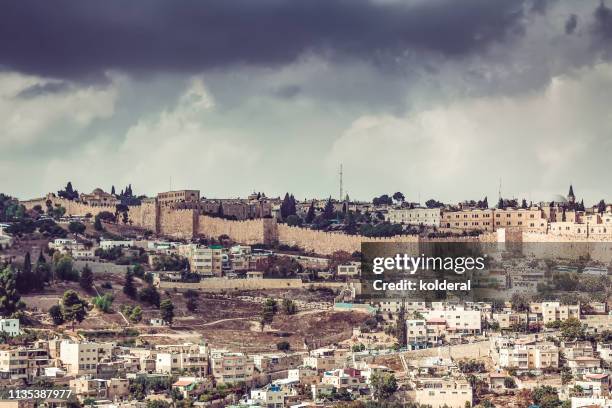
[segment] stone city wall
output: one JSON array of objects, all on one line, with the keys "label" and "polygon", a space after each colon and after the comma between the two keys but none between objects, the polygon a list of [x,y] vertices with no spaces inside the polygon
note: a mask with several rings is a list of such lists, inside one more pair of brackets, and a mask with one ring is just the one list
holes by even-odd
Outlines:
[{"label": "stone city wall", "polygon": [[167,207],[158,208],[157,212],[158,216],[157,225],[158,226],[157,233],[164,235],[182,239],[191,239],[196,235],[198,222],[198,214],[197,210],[191,209],[179,209],[175,210]]},{"label": "stone city wall", "polygon": [[132,221],[133,225],[141,227],[156,232],[158,231],[158,227],[157,223],[158,217],[158,206],[154,203],[143,203],[139,206],[130,206],[128,213],[129,219]]},{"label": "stone city wall", "polygon": [[84,216],[88,214],[94,216],[101,212],[106,211],[113,213],[115,213],[115,206],[93,206],[74,201],[52,196],[47,196],[47,197],[25,201],[20,202],[25,206],[26,209],[31,210],[34,206],[39,205],[45,210],[47,201],[50,201],[53,207],[60,206],[66,209],[65,216]]},{"label": "stone city wall", "polygon": [[219,291],[275,289],[301,289],[303,286],[301,279],[236,279],[214,278],[206,278],[197,283],[174,282],[164,281],[159,282],[160,289],[171,289],[175,288],[182,289],[198,289],[204,291],[215,292]]},{"label": "stone city wall", "polygon": [[288,226],[284,224],[277,225],[278,233],[278,243],[293,246],[297,246],[305,250],[320,254],[329,255],[337,251],[345,251],[351,253],[357,251],[361,251],[361,243],[413,243],[418,242],[418,237],[409,235],[379,238],[373,238],[356,235],[348,235],[340,233],[332,233]]},{"label": "stone city wall", "polygon": [[264,234],[264,219],[260,219],[240,221],[231,221],[223,219],[200,215],[198,219],[197,232],[200,235],[211,238],[217,238],[221,235],[227,235],[233,240],[237,242],[250,245],[264,243],[265,239]]}]

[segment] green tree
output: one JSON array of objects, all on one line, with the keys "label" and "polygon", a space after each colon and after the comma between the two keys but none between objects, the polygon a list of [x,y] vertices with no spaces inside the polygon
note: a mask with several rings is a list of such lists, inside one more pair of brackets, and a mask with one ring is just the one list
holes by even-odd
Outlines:
[{"label": "green tree", "polygon": [[87,291],[91,291],[93,287],[93,274],[91,268],[86,264],[81,272],[80,278],[79,280],[79,284],[83,289]]},{"label": "green tree", "polygon": [[132,309],[130,315],[129,313],[129,317],[130,321],[137,323],[141,321],[142,319],[142,310],[140,306],[138,305]]},{"label": "green tree", "polygon": [[372,387],[372,393],[373,397],[377,400],[386,400],[390,398],[397,389],[398,387],[396,379],[393,374],[385,373],[374,373],[370,379],[370,383]]},{"label": "green tree", "polygon": [[52,320],[55,325],[59,325],[63,323],[64,323],[64,318],[63,316],[61,307],[58,305],[54,305],[49,308],[48,313]]},{"label": "green tree", "polygon": [[297,307],[294,301],[289,299],[283,299],[282,305],[282,309],[286,315],[292,315],[296,313],[297,311]]},{"label": "green tree", "polygon": [[16,285],[15,273],[11,265],[7,265],[0,273],[0,315],[6,317],[10,317],[12,314],[25,308],[25,304],[20,300],[20,296],[17,290]]},{"label": "green tree", "polygon": [[517,312],[521,312],[529,310],[529,302],[527,298],[523,295],[518,293],[514,293],[511,298],[512,309]]},{"label": "green tree", "polygon": [[404,202],[405,198],[405,197],[401,192],[397,192],[393,194],[392,198],[396,201],[400,202]]},{"label": "green tree", "polygon": [[584,338],[585,334],[584,329],[580,320],[576,318],[569,318],[563,321],[562,321],[560,325],[561,335],[565,340],[578,340]]},{"label": "green tree", "polygon": [[504,387],[509,389],[513,389],[517,386],[515,381],[513,377],[505,377],[504,380]]},{"label": "green tree", "polygon": [[111,311],[112,304],[114,299],[112,295],[110,294],[104,294],[106,295],[98,296],[94,297],[93,302],[94,305],[100,310],[105,313],[110,313]]},{"label": "green tree", "polygon": [[261,327],[264,328],[266,324],[271,324],[276,313],[278,309],[277,301],[271,298],[267,298],[262,307],[260,318]]},{"label": "green tree", "polygon": [[173,321],[174,315],[174,306],[171,300],[167,299],[163,300],[160,304],[160,317],[167,323],[171,325]]},{"label": "green tree", "polygon": [[326,220],[330,220],[334,218],[334,208],[331,197],[327,200],[327,201],[322,214],[324,219]]},{"label": "green tree", "polygon": [[80,222],[76,221],[73,221],[69,223],[68,228],[71,233],[76,234],[82,234],[85,232],[86,228],[84,224]]},{"label": "green tree", "polygon": [[557,408],[562,404],[558,397],[558,392],[554,387],[550,386],[541,386],[534,389],[532,393],[533,399],[534,404],[538,405],[542,408]]},{"label": "green tree", "polygon": [[79,198],[79,194],[77,190],[74,190],[71,182],[69,181],[66,186],[63,190],[58,191],[58,195],[60,198],[64,198],[68,200],[75,200]]},{"label": "green tree", "polygon": [[137,291],[137,290],[134,284],[133,276],[133,272],[131,270],[127,270],[125,274],[125,280],[123,288],[124,295],[125,294],[132,299],[136,297]]},{"label": "green tree", "polygon": [[198,306],[195,298],[188,298],[186,302],[186,307],[188,311],[193,312],[197,311]]},{"label": "green tree", "polygon": [[315,218],[315,212],[314,201],[312,201],[307,212],[306,216],[305,221],[307,224],[311,224]]},{"label": "green tree", "polygon": [[301,226],[302,224],[302,219],[298,216],[294,214],[291,215],[290,215],[286,218],[286,222],[288,226]]},{"label": "green tree", "polygon": [[407,330],[405,312],[405,305],[403,301],[398,313],[395,330],[395,336],[397,337],[400,347],[407,347]]},{"label": "green tree", "polygon": [[87,303],[79,297],[77,293],[73,290],[69,290],[64,293],[62,300],[62,313],[65,321],[70,322],[72,326],[72,330],[74,331],[75,325],[83,321],[87,315]]},{"label": "green tree", "polygon": [[25,253],[23,265],[20,272],[16,276],[16,283],[18,291],[22,293],[27,293],[34,289],[35,284],[34,277],[32,270],[31,256],[29,251]]},{"label": "green tree", "polygon": [[101,221],[100,217],[97,215],[95,216],[94,225],[94,229],[97,231],[104,231],[104,228]]},{"label": "green tree", "polygon": [[55,277],[60,280],[71,281],[78,281],[78,273],[74,272],[72,258],[68,255],[60,255],[54,263]]},{"label": "green tree", "polygon": [[34,279],[33,286],[34,290],[43,290],[45,282],[49,282],[51,275],[51,267],[47,262],[41,250],[38,259],[34,268],[34,274],[33,272]]},{"label": "green tree", "polygon": [[148,286],[142,289],[141,289],[138,295],[139,299],[143,302],[145,302],[151,305],[158,307],[160,306],[160,297],[159,293],[155,287],[151,286]]}]

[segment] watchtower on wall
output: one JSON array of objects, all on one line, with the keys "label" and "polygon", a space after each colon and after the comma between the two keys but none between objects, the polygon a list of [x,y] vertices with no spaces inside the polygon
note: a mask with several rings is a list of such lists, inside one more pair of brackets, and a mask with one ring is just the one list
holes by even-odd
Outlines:
[{"label": "watchtower on wall", "polygon": [[274,245],[278,243],[278,229],[277,220],[274,218],[262,218],[263,236],[263,243],[266,245]]}]

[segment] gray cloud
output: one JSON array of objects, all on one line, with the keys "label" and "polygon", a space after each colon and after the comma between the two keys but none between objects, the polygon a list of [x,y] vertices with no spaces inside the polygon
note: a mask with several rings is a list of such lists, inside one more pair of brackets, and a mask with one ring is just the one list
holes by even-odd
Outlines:
[{"label": "gray cloud", "polygon": [[[607,42],[612,40],[612,9],[606,6],[605,2],[602,0],[599,5],[596,9],[594,13],[594,34],[601,40]],[[606,44],[609,46],[609,43]]]},{"label": "gray cloud", "polygon": [[566,21],[565,26],[565,33],[569,35],[573,34],[577,27],[578,23],[578,18],[576,14],[571,14]]},{"label": "gray cloud", "polygon": [[115,0],[92,2],[71,1],[45,2],[23,0],[5,4],[0,15],[0,65],[12,70],[62,78],[84,78],[115,69],[140,74],[162,71],[197,72],[207,69],[246,64],[267,66],[292,62],[301,55],[311,52],[336,57],[346,57],[389,63],[411,50],[431,51],[451,58],[482,52],[491,44],[508,41],[524,32],[524,3],[517,1],[466,0],[459,2],[452,0],[383,2],[371,0],[249,0],[165,1],[161,0],[126,2]]},{"label": "gray cloud", "polygon": [[283,99],[291,99],[297,96],[301,91],[301,87],[297,85],[286,85],[278,88],[273,91],[274,94],[279,97]]},{"label": "gray cloud", "polygon": [[40,84],[38,83],[31,86],[19,92],[16,97],[18,98],[29,99],[51,94],[55,94],[62,93],[67,91],[71,88],[70,84],[64,81],[54,81]]}]

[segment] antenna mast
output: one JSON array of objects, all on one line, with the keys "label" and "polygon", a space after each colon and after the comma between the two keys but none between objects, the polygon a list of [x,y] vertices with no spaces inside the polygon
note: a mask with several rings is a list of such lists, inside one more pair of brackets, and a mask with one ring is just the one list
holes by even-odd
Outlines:
[{"label": "antenna mast", "polygon": [[340,166],[339,175],[339,201],[341,202],[343,199],[343,166],[341,162]]}]

